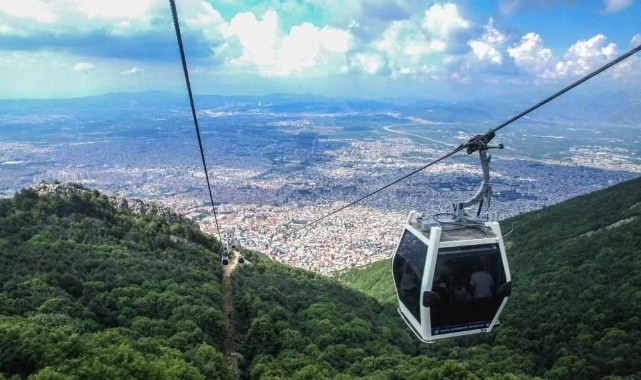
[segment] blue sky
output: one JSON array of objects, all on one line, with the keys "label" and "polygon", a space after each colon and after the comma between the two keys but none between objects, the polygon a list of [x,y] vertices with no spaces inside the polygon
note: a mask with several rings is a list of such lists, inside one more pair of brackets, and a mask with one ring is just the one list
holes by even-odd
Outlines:
[{"label": "blue sky", "polygon": [[[641,44],[641,2],[637,0],[475,0],[449,1],[389,0],[218,0],[176,0],[195,94],[260,94],[290,92],[373,97],[406,96],[438,97],[476,96],[560,88],[635,46]],[[1,0],[0,5],[0,98],[37,98],[82,96],[112,92],[161,90],[185,91],[168,0]],[[637,55],[598,78],[600,83],[612,89],[641,89],[641,56]]]}]

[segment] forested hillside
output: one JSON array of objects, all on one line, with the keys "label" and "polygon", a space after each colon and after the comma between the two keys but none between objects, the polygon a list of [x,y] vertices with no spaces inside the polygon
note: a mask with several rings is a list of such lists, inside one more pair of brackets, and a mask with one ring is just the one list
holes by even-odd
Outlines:
[{"label": "forested hillside", "polygon": [[[483,341],[503,353],[488,358],[488,365],[494,365],[502,356],[527,358],[528,374],[557,379],[633,379],[641,378],[641,178],[602,191],[572,199],[561,204],[521,215],[501,223],[504,230],[515,229],[506,239],[515,289],[501,318],[501,326]],[[394,292],[388,260],[344,273],[341,278],[346,284],[387,303]],[[456,345],[464,346],[468,343],[457,339],[433,345],[433,351],[443,358],[467,360],[469,353],[462,355]],[[380,278],[380,282],[372,281],[372,273]]]},{"label": "forested hillside", "polygon": [[394,308],[388,262],[379,263],[379,270],[362,269],[344,276],[355,285],[366,283],[370,294],[379,295],[382,301],[328,278],[275,263],[259,253],[244,251],[247,262],[234,270],[232,286],[234,333],[227,338],[221,282],[222,269],[218,242],[191,226],[152,215],[139,215],[113,206],[107,197],[91,190],[59,194],[23,190],[13,198],[0,200],[0,378],[65,379],[177,378],[184,379],[328,379],[518,379],[539,378],[562,379],[633,379],[641,377],[641,237],[641,181],[637,180],[504,222],[504,228],[515,222],[515,231],[507,240],[515,287],[497,330],[488,334],[422,344],[409,332]]},{"label": "forested hillside", "polygon": [[98,192],[80,191],[68,196],[50,194],[38,195],[34,190],[23,190],[13,198],[0,200],[0,378],[13,376],[17,378],[50,379],[72,378],[85,379],[165,378],[174,379],[230,378],[221,350],[226,331],[221,310],[221,268],[217,254],[218,243],[189,225],[168,223],[158,216],[139,216],[115,208]]}]

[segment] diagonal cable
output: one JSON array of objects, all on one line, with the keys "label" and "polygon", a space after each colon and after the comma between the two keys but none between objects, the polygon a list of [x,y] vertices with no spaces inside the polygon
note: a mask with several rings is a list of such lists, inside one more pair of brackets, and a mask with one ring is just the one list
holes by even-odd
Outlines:
[{"label": "diagonal cable", "polygon": [[464,149],[465,147],[462,145],[452,151],[409,173],[384,186],[357,199],[348,204],[341,207],[317,219],[296,230],[296,231],[300,231],[305,229],[335,214],[355,205],[356,204],[388,188],[412,176],[433,165],[450,157]]},{"label": "diagonal cable", "polygon": [[459,146],[452,151],[407,174],[386,185],[359,198],[346,205],[332,211],[312,221],[295,231],[300,231],[306,229],[311,226],[366,199],[410,177],[435,164],[448,158],[465,149],[472,150],[481,139],[486,144],[494,137],[496,132],[530,113],[601,73],[637,53],[641,50],[641,44],[613,60],[609,62],[555,93],[525,110],[485,133],[474,137],[467,142]]},{"label": "diagonal cable", "polygon": [[189,75],[180,28],[175,2],[174,0],[169,0],[171,8],[176,35],[182,63],[184,75],[190,102],[192,116],[196,132],[200,153],[205,174],[206,181],[214,217],[217,232],[219,239],[221,239],[221,235],[217,218],[216,210],[213,198],[211,186],[206,163],[202,141],[197,117],[195,108],[193,95]]},{"label": "diagonal cable", "polygon": [[598,75],[604,71],[614,66],[633,55],[641,51],[641,45],[639,45],[613,60],[609,62],[583,77],[536,104],[522,112],[518,114],[486,133],[486,135],[497,131],[537,109],[587,81]]}]

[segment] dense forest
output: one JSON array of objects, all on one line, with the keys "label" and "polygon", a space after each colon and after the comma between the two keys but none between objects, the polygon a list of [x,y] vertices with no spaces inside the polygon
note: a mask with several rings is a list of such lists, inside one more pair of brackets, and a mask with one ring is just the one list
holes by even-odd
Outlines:
[{"label": "dense forest", "polygon": [[420,344],[397,315],[388,262],[377,263],[332,279],[281,265],[256,252],[243,251],[247,263],[237,266],[232,281],[233,329],[229,329],[223,310],[222,268],[218,241],[188,224],[170,221],[156,215],[139,215],[114,206],[104,194],[74,185],[61,186],[75,191],[48,193],[25,189],[12,198],[0,200],[0,379],[166,379],[357,379],[637,379],[641,375],[641,179],[502,222],[504,229],[514,224],[514,232],[506,239],[515,288],[496,331],[487,334]]}]

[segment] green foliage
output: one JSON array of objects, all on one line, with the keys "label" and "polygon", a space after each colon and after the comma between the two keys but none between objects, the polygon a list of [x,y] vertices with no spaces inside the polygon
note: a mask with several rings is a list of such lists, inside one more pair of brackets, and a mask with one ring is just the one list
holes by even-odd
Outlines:
[{"label": "green foliage", "polygon": [[396,303],[396,294],[393,283],[391,272],[391,264],[387,259],[369,264],[363,267],[348,270],[341,273],[338,277],[339,281],[361,292],[375,298],[381,302]]},{"label": "green foliage", "polygon": [[[114,208],[97,192],[69,196],[39,195],[31,190],[23,190],[13,198],[0,200],[0,367],[3,376],[32,377],[38,379],[77,378],[115,378],[178,379],[231,378],[220,350],[227,333],[222,311],[221,271],[217,242],[188,225],[171,225],[156,217],[141,217]],[[170,234],[181,239],[179,244],[169,238]],[[72,185],[71,189],[84,189],[79,185]]]}]

